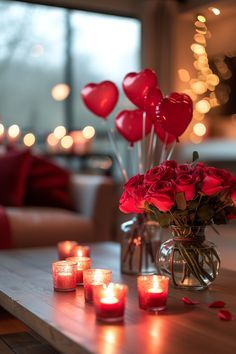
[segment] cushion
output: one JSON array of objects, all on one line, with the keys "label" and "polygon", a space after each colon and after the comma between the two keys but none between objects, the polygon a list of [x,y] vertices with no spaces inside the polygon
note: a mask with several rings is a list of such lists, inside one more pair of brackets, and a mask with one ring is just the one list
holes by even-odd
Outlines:
[{"label": "cushion", "polygon": [[70,175],[68,171],[43,157],[37,156],[32,155],[32,162],[31,167],[27,181],[26,193],[25,198],[25,205],[38,206],[58,207],[73,210],[73,204],[70,195],[69,189]]},{"label": "cushion", "polygon": [[26,181],[29,171],[31,163],[31,156],[29,151],[9,151],[0,156],[0,204],[6,206],[21,206],[23,205],[26,186]]}]

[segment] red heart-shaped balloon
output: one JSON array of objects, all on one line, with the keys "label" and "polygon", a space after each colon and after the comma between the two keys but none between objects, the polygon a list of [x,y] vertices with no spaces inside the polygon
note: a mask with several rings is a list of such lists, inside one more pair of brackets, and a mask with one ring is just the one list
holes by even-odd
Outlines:
[{"label": "red heart-shaped balloon", "polygon": [[84,102],[88,109],[100,117],[106,119],[108,115],[112,112],[118,100],[119,93],[117,87],[113,82],[109,81],[104,81],[98,84],[90,83],[83,87],[81,91],[81,95]]},{"label": "red heart-shaped balloon", "polygon": [[[119,112],[117,116],[115,118],[115,125],[119,133],[128,141],[132,144],[137,141],[141,140],[143,137],[143,122],[144,116],[143,111],[139,109],[134,109],[136,110],[126,110]],[[152,121],[146,116],[145,125],[145,136],[149,134],[151,130],[152,125]]]},{"label": "red heart-shaped balloon", "polygon": [[157,109],[157,118],[161,124],[163,129],[177,138],[185,131],[192,119],[193,107],[192,100],[188,95],[184,94],[173,93],[168,97],[163,99],[159,105]]},{"label": "red heart-shaped balloon", "polygon": [[157,121],[156,114],[157,107],[160,103],[163,98],[163,96],[161,90],[157,87],[151,87],[150,89],[149,87],[147,94],[144,98],[144,109],[147,114],[153,122],[154,123]]},{"label": "red heart-shaped balloon", "polygon": [[154,130],[157,135],[161,141],[167,145],[170,144],[176,140],[176,137],[173,135],[169,133],[168,133],[164,130],[159,122],[156,122],[154,126]]},{"label": "red heart-shaped balloon", "polygon": [[134,73],[128,73],[125,77],[123,81],[123,89],[126,95],[129,99],[134,104],[141,109],[144,109],[144,100],[149,88],[157,86],[157,79],[156,74],[153,70],[147,69],[145,69],[138,73],[132,72]]}]

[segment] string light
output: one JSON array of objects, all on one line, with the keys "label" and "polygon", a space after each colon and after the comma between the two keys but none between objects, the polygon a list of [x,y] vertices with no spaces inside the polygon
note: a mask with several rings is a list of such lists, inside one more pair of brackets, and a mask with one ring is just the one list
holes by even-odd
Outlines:
[{"label": "string light", "polygon": [[210,11],[215,15],[217,16],[220,15],[221,11],[217,8],[213,7],[208,8],[209,10]]},{"label": "string light", "polygon": [[202,15],[198,15],[197,17],[198,21],[202,22],[203,23],[207,22],[206,21],[206,18]]},{"label": "string light", "polygon": [[198,123],[194,125],[193,129],[194,133],[198,136],[204,136],[206,133],[206,126],[202,123]]},{"label": "string light", "polygon": [[[196,144],[200,143],[206,133],[206,126],[201,122],[205,119],[205,114],[209,112],[211,108],[219,105],[223,101],[227,100],[228,93],[225,87],[220,86],[220,78],[224,77],[223,71],[226,75],[230,75],[228,67],[224,64],[224,58],[218,57],[215,60],[215,65],[218,71],[221,70],[218,76],[211,70],[206,49],[207,43],[206,39],[212,37],[206,25],[207,19],[202,14],[198,14],[194,23],[195,27],[194,42],[190,47],[193,53],[194,60],[193,65],[196,70],[196,77],[184,81],[184,68],[178,70],[178,75],[181,81],[189,83],[190,88],[185,90],[184,93],[186,93],[196,102],[193,108],[193,118],[187,133],[191,141]],[[218,90],[222,100],[218,99]],[[217,98],[214,93],[217,88]]]},{"label": "string light", "polygon": [[188,71],[189,70],[183,69],[179,69],[178,72],[179,77],[181,81],[186,82],[188,82],[190,79],[190,75]]}]

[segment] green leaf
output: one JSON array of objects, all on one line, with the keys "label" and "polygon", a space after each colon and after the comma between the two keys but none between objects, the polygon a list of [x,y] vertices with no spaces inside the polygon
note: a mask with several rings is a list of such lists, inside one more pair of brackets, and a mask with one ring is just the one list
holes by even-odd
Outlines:
[{"label": "green leaf", "polygon": [[193,151],[192,161],[193,163],[198,161],[196,160],[199,160],[199,155],[197,151]]},{"label": "green leaf", "polygon": [[187,206],[184,194],[183,192],[180,192],[176,194],[176,202],[178,209],[183,210],[185,210]]},{"label": "green leaf", "polygon": [[199,218],[204,222],[209,222],[214,215],[214,209],[208,205],[205,205],[199,208],[197,213]]},{"label": "green leaf", "polygon": [[160,226],[164,228],[169,226],[171,222],[172,218],[170,214],[160,213],[157,218],[158,222],[159,222]]}]

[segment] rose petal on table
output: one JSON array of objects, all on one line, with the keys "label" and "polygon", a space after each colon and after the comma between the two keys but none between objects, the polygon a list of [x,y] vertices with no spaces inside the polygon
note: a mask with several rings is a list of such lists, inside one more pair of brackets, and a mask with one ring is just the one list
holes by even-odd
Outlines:
[{"label": "rose petal on table", "polygon": [[199,302],[194,300],[192,300],[186,297],[182,297],[182,301],[186,304],[191,305],[199,304]]},{"label": "rose petal on table", "polygon": [[217,315],[219,319],[226,321],[231,321],[235,319],[235,318],[230,311],[226,310],[219,310]]},{"label": "rose petal on table", "polygon": [[213,302],[209,304],[208,303],[208,307],[213,308],[223,308],[225,306],[225,302],[221,301],[215,301]]}]

